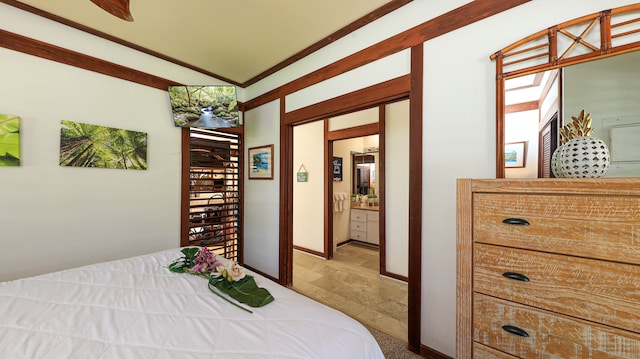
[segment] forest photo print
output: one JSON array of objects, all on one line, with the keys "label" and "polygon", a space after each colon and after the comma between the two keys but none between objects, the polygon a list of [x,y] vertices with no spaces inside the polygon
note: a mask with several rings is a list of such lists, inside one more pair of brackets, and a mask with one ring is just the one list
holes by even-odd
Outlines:
[{"label": "forest photo print", "polygon": [[74,122],[62,120],[61,124],[60,159],[60,166],[109,168],[118,169],[132,169],[143,170],[147,169],[147,133]]}]

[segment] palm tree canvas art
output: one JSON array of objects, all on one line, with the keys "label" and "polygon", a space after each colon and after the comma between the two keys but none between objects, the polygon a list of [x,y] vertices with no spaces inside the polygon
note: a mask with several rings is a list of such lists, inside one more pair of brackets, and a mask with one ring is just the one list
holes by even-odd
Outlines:
[{"label": "palm tree canvas art", "polygon": [[20,166],[20,135],[19,131],[20,125],[20,118],[17,116],[4,114],[0,114],[0,166]]},{"label": "palm tree canvas art", "polygon": [[146,170],[147,166],[147,133],[74,122],[62,120],[61,123],[60,166],[85,167]]}]

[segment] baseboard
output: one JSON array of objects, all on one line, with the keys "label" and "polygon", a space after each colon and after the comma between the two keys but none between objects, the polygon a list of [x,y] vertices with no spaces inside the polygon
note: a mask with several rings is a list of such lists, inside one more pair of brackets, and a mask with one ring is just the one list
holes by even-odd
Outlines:
[{"label": "baseboard", "polygon": [[326,257],[325,253],[316,251],[302,247],[294,245],[293,248],[297,250],[311,254],[326,259]]},{"label": "baseboard", "polygon": [[431,359],[454,359],[450,357],[437,351],[436,350],[426,346],[422,345],[420,347],[420,356],[424,358]]},{"label": "baseboard", "polygon": [[338,247],[351,243],[356,244],[374,249],[379,249],[380,246],[379,245],[361,241],[353,239],[348,239],[348,240],[341,242],[336,245]]},{"label": "baseboard", "polygon": [[407,282],[408,282],[408,277],[392,273],[386,271],[382,271],[380,274],[400,281]]}]

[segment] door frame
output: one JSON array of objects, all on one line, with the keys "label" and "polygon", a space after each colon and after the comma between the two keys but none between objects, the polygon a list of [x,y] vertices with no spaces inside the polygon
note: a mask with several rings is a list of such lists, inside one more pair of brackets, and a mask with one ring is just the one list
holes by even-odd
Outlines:
[{"label": "door frame", "polygon": [[[384,109],[386,104],[382,104],[377,106],[379,110],[378,122],[365,125],[347,128],[341,130],[331,131],[328,130],[328,119],[324,120],[325,172],[324,190],[325,196],[325,233],[324,239],[325,247],[325,259],[332,259],[334,254],[333,251],[334,246],[333,235],[334,228],[333,224],[333,173],[332,169],[333,147],[333,142],[336,141],[378,134],[380,136],[379,147],[380,158],[379,171],[380,181],[377,185],[381,189],[380,194],[379,217],[380,215],[380,270],[382,275],[385,254],[384,241],[384,138]],[[347,199],[349,204],[351,199]]]},{"label": "door frame", "polygon": [[420,353],[421,321],[421,272],[422,242],[422,174],[423,69],[424,45],[422,43],[411,47],[411,70],[410,74],[393,79],[347,94],[287,113],[284,96],[280,96],[280,193],[281,197],[280,212],[279,279],[284,286],[291,286],[293,274],[293,137],[293,126],[355,111],[364,108],[393,101],[408,96],[410,101],[409,138],[409,190],[411,194],[409,201],[408,306],[408,349],[416,353]]}]

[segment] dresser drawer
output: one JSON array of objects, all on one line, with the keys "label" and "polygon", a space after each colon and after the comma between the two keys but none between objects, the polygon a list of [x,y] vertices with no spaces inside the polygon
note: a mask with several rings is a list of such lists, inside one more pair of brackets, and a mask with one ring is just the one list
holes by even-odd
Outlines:
[{"label": "dresser drawer", "polygon": [[[477,242],[488,243],[567,254],[640,264],[640,247],[637,242],[640,237],[640,196],[595,196],[475,193],[473,197],[473,240]],[[526,220],[529,225],[506,224],[502,221],[508,218],[517,218]]]},{"label": "dresser drawer", "polygon": [[473,359],[519,359],[516,357],[511,355],[477,343],[473,343]]},{"label": "dresser drawer", "polygon": [[[474,249],[474,259],[475,263],[473,285],[474,291],[509,300],[633,331],[640,333],[640,266],[537,252],[482,244],[475,244]],[[529,281],[518,280],[516,275],[525,275]]]},{"label": "dresser drawer", "polygon": [[[637,359],[640,352],[640,335],[611,327],[601,325],[490,297],[477,294],[474,298],[474,341],[521,358],[554,358],[577,359],[614,358]],[[528,337],[516,334],[521,329]],[[474,359],[478,357],[474,354]]]}]

